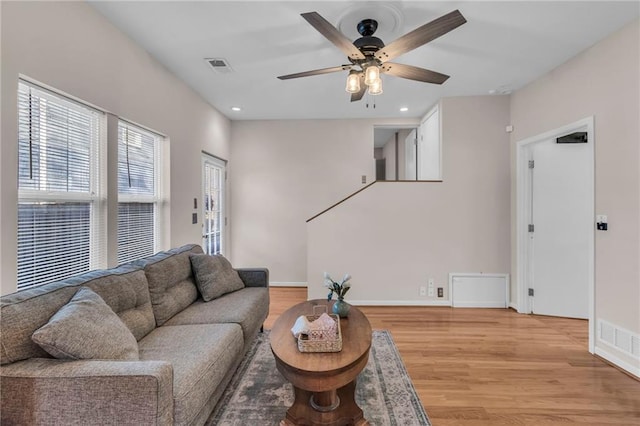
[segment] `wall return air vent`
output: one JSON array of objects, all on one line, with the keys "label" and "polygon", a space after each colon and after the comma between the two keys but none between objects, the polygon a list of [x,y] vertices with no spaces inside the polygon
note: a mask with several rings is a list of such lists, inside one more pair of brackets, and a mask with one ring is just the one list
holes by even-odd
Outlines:
[{"label": "wall return air vent", "polygon": [[208,64],[216,73],[225,74],[233,72],[233,70],[225,58],[205,58],[205,60]]}]

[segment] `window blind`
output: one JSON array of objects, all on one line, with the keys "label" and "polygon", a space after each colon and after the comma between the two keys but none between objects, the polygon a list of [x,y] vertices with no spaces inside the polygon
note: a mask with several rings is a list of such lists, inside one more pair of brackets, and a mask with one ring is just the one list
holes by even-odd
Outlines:
[{"label": "window blind", "polygon": [[119,195],[118,210],[118,260],[120,264],[151,255],[156,251],[157,243],[157,224],[158,180],[159,146],[161,137],[124,121],[120,121],[118,129],[118,191]]},{"label": "window blind", "polygon": [[95,236],[101,234],[97,230],[101,221],[97,216],[99,212],[95,205],[98,200],[98,146],[100,138],[101,113],[83,105],[25,82],[20,81],[18,88],[18,187],[19,196],[18,215],[18,290],[59,280],[103,265],[104,259]]},{"label": "window blind", "polygon": [[154,203],[142,203],[128,202],[118,204],[118,263],[121,264],[133,260],[142,258],[150,255],[155,252],[155,228],[154,207]]},{"label": "window blind", "polygon": [[90,270],[90,203],[20,203],[18,207],[18,288],[20,290],[63,279]]},{"label": "window blind", "polygon": [[147,195],[145,196],[155,197],[156,193],[156,146],[160,137],[120,120],[118,130],[118,190],[119,194]]}]

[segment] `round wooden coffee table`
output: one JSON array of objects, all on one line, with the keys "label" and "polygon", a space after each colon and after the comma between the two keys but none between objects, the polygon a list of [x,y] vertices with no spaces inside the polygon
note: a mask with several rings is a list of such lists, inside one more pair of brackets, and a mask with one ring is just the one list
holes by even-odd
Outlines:
[{"label": "round wooden coffee table", "polygon": [[313,306],[324,305],[330,313],[332,303],[325,300],[311,300],[294,306],[282,314],[276,321],[270,333],[270,342],[278,370],[294,386],[295,402],[289,409],[281,425],[356,425],[360,426],[370,424],[364,419],[362,409],[355,403],[355,390],[357,377],[367,363],[371,343],[372,331],[369,321],[363,313],[352,305],[347,318],[340,318],[343,343],[342,351],[333,353],[302,353],[298,349],[296,340],[290,330],[300,315],[313,315]]}]

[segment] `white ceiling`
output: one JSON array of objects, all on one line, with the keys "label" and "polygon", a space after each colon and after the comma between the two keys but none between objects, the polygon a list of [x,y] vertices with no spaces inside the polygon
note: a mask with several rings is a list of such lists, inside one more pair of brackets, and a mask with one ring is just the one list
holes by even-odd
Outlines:
[{"label": "white ceiling", "polygon": [[[519,89],[640,16],[638,1],[617,2],[601,1],[577,2],[573,1],[491,2],[472,1],[412,2],[345,1],[341,2],[253,1],[149,1],[131,2],[90,0],[90,4],[230,119],[299,119],[420,117],[443,96],[487,95],[492,89],[498,93]],[[450,79],[440,86],[383,75],[384,91],[382,95],[351,103],[344,89],[347,71],[285,81],[278,80],[276,76],[349,63],[344,55],[301,17],[300,13],[316,11],[353,40],[359,37],[353,23],[365,18],[380,18],[377,35],[387,44],[417,27],[457,8],[469,22],[429,43],[397,58],[395,62],[410,64],[450,75]],[[219,74],[210,68],[203,58],[225,58],[233,69],[233,73]],[[231,111],[232,106],[242,106],[241,112]],[[406,113],[398,111],[401,106],[410,108]]]}]

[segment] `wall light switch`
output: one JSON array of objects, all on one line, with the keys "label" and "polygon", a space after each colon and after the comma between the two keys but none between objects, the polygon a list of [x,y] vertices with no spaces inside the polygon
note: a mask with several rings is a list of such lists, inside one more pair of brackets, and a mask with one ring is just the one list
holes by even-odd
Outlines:
[{"label": "wall light switch", "polygon": [[597,230],[605,231],[608,230],[608,225],[607,216],[605,215],[597,215],[596,218],[596,224]]}]

